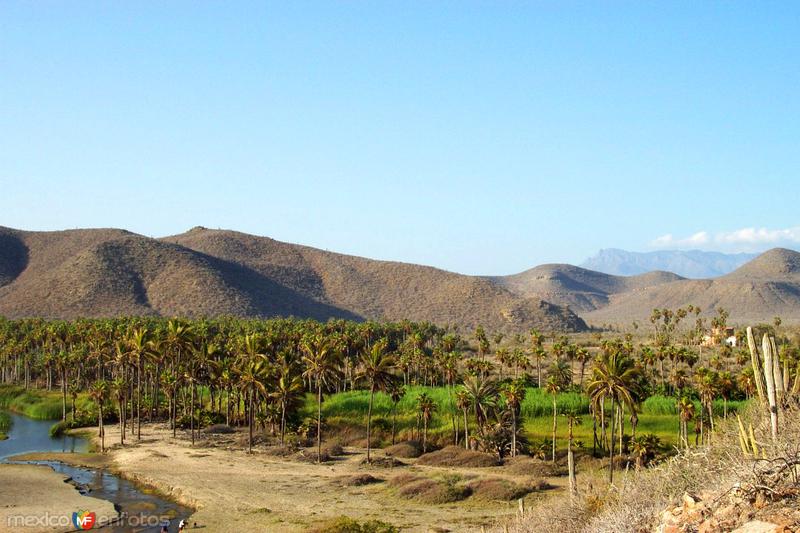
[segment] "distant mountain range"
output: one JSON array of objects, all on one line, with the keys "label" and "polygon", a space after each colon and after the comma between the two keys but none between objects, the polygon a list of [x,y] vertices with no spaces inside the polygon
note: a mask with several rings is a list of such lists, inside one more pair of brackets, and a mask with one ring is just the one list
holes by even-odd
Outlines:
[{"label": "distant mountain range", "polygon": [[542,265],[512,276],[465,276],[431,267],[350,256],[232,231],[196,228],[179,235],[155,239],[116,229],[95,229],[48,232],[32,232],[0,227],[0,316],[63,318],[120,316],[124,315],[205,316],[232,315],[254,317],[293,316],[326,320],[333,317],[357,320],[413,320],[456,326],[464,333],[482,324],[488,331],[526,332],[532,328],[548,331],[582,331],[589,325],[620,324],[646,320],[653,308],[675,308],[695,303],[710,316],[718,306],[728,309],[733,322],[766,321],[777,315],[787,322],[800,322],[800,254],[786,249],[772,249],[725,275],[710,279],[687,279],[672,272],[656,271],[630,276],[618,276],[570,265]]},{"label": "distant mountain range", "polygon": [[759,255],[745,253],[729,254],[696,250],[686,251],[670,251],[632,252],[619,249],[603,249],[580,265],[585,268],[613,275],[629,276],[654,271],[669,271],[684,277],[697,279],[718,277],[729,273]]}]

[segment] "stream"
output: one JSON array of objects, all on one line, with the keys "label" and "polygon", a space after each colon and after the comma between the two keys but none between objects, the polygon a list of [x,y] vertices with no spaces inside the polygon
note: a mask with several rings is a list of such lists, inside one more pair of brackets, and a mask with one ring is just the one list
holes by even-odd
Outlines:
[{"label": "stream", "polygon": [[[165,518],[171,520],[169,531],[177,531],[178,521],[189,518],[192,513],[191,509],[157,496],[127,480],[101,469],[77,467],[54,461],[40,461],[18,462],[14,464],[46,464],[58,472],[70,477],[73,483],[81,493],[112,502],[117,510],[123,517],[122,523],[111,524],[97,529],[110,532],[126,532],[147,533],[160,531],[159,520]],[[87,440],[81,437],[67,435],[56,438],[49,437],[49,430],[54,422],[31,419],[14,413],[8,413],[12,419],[12,425],[6,440],[0,441],[0,462],[11,462],[8,458],[19,454],[35,452],[53,452],[86,453],[89,447]]]}]

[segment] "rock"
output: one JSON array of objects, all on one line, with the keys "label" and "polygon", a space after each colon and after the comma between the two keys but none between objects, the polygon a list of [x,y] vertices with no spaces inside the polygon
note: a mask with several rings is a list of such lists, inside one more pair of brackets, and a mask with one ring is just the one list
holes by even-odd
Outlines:
[{"label": "rock", "polygon": [[773,523],[756,520],[746,523],[735,530],[731,533],[786,533],[791,531],[784,526],[781,526]]}]

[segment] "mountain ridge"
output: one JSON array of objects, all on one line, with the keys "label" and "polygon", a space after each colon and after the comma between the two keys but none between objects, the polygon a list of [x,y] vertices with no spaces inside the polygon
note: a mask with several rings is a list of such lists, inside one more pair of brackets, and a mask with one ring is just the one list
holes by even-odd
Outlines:
[{"label": "mountain ridge", "polygon": [[626,276],[640,274],[651,271],[666,271],[675,273],[683,277],[693,279],[704,279],[722,276],[731,272],[759,255],[746,253],[730,254],[697,250],[680,251],[676,250],[665,250],[646,252],[634,252],[613,248],[602,249],[580,265],[585,268],[609,274]]},{"label": "mountain ridge", "polygon": [[522,332],[530,329],[584,331],[587,324],[569,310],[534,297],[522,297],[484,279],[406,263],[374,261],[231,231],[195,228],[183,234],[155,239],[116,229],[71,230],[60,232],[29,232],[0,227],[0,315],[11,317],[41,316],[51,318],[130,315],[199,316],[239,315],[260,317],[293,316],[319,319],[340,318],[359,320],[419,320],[471,329],[480,324],[495,331]]},{"label": "mountain ridge", "polygon": [[290,315],[317,319],[342,318],[357,320],[418,320],[470,329],[480,324],[493,331],[525,332],[530,329],[580,331],[590,325],[618,324],[647,319],[653,308],[675,308],[695,304],[710,316],[718,306],[730,310],[731,320],[763,321],[779,315],[788,321],[800,321],[800,253],[776,247],[725,275],[708,279],[687,279],[671,272],[651,272],[630,276],[612,275],[566,264],[545,264],[508,276],[468,276],[428,266],[347,255],[234,231],[196,227],[184,233],[155,239],[119,229],[66,230],[59,232],[30,232],[0,227],[0,315],[11,317],[38,316],[53,318],[130,315],[199,316],[231,315],[265,317]]}]

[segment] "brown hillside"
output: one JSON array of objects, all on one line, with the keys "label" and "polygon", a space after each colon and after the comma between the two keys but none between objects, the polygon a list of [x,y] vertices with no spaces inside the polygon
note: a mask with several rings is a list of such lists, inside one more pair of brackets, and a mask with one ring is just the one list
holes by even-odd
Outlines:
[{"label": "brown hillside", "polygon": [[541,298],[516,295],[490,279],[457,274],[430,267],[396,262],[379,261],[339,254],[235,232],[196,228],[184,234],[168,237],[164,240],[249,268],[313,299],[348,310],[365,318],[399,320],[404,318],[456,325],[471,329],[480,324],[497,331],[524,331],[533,327],[545,329],[582,330],[586,325],[570,311],[542,301]]},{"label": "brown hillside", "polygon": [[706,315],[714,314],[716,308],[721,307],[729,311],[731,320],[741,322],[767,321],[778,315],[788,322],[800,322],[800,254],[786,249],[774,249],[764,253],[730,274],[709,280],[681,280],[611,296],[608,305],[583,315],[591,323],[623,323],[634,319],[646,320],[653,308],[676,308],[692,304],[700,306]]},{"label": "brown hillside", "polygon": [[666,272],[654,272],[628,277],[610,275],[566,264],[549,264],[535,267],[519,274],[509,276],[492,278],[513,292],[528,297],[538,297],[562,306],[568,306],[578,312],[588,312],[608,306],[611,295],[640,290],[670,282],[683,279],[679,276]]},{"label": "brown hillside", "polygon": [[36,316],[71,318],[82,316],[153,315],[214,316],[227,314],[243,316],[298,316],[325,320],[329,318],[410,320],[426,320],[470,329],[481,324],[493,331],[525,331],[533,327],[550,330],[580,330],[586,327],[582,320],[568,310],[537,299],[516,295],[488,279],[455,274],[428,267],[353,257],[228,231],[214,231],[198,228],[185,234],[158,240],[114,229],[49,232],[27,232],[2,228],[0,232],[0,315],[11,317]]}]

